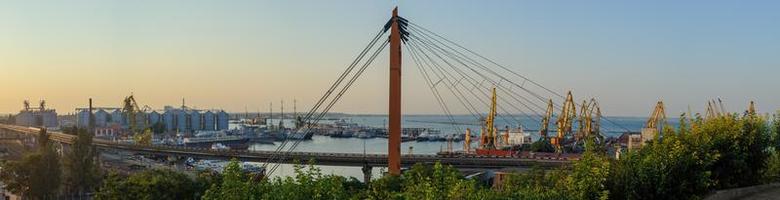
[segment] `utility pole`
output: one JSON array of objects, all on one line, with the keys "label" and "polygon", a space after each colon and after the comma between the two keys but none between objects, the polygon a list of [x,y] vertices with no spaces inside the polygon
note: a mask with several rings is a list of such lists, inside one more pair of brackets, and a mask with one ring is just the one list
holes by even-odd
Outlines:
[{"label": "utility pole", "polygon": [[283,125],[285,117],[284,114],[284,101],[282,98],[281,103],[281,111],[280,115],[279,128],[282,129],[284,128],[284,123]]},{"label": "utility pole", "polygon": [[398,9],[397,7],[392,10],[392,13],[390,39],[390,54],[389,65],[390,63],[389,78],[389,106],[388,117],[389,121],[388,136],[388,169],[390,174],[396,176],[401,174],[400,168],[401,164],[400,158],[401,134],[401,70],[402,64],[400,27],[398,13]]},{"label": "utility pole", "polygon": [[89,98],[89,102],[88,113],[89,115],[88,120],[88,130],[90,134],[94,134],[95,118],[93,114],[93,109],[92,98]]}]

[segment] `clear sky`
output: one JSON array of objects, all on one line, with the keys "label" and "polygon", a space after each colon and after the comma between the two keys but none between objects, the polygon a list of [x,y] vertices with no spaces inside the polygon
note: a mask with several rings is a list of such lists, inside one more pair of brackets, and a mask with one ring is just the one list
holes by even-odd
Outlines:
[{"label": "clear sky", "polygon": [[[674,116],[690,107],[700,112],[706,99],[721,97],[731,111],[743,110],[749,100],[756,100],[760,111],[766,112],[780,108],[780,56],[780,3],[769,1],[591,1],[225,1],[203,0],[171,1],[18,1],[0,2],[0,114],[19,111],[25,98],[34,101],[44,98],[61,113],[73,112],[74,107],[84,107],[91,96],[98,106],[119,106],[123,97],[133,92],[140,103],[158,108],[164,105],[179,105],[184,97],[188,105],[200,108],[221,108],[231,111],[267,111],[270,101],[276,106],[284,98],[290,111],[292,99],[298,99],[299,111],[315,102],[324,91],[389,17],[392,7],[398,5],[402,16],[479,52],[561,93],[571,88],[576,98],[597,97],[607,115],[647,116],[659,97],[666,102],[668,114]],[[387,59],[383,56],[333,111],[356,113],[385,113],[387,109]],[[404,109],[406,113],[440,113],[427,88],[417,74],[408,64],[404,76]]]}]

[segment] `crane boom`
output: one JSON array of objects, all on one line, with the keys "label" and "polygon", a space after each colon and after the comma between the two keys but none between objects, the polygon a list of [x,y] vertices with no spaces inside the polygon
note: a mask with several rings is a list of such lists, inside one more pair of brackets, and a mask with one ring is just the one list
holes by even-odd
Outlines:
[{"label": "crane boom", "polygon": [[557,123],[557,136],[551,140],[552,145],[555,146],[558,152],[562,152],[561,146],[564,140],[567,135],[571,135],[572,129],[572,122],[576,116],[576,106],[573,100],[573,97],[570,90],[566,95],[566,100],[562,108],[561,114],[558,116]]},{"label": "crane boom", "polygon": [[543,116],[540,131],[540,137],[543,139],[547,139],[548,137],[550,119],[552,118],[553,112],[554,111],[552,99],[549,99],[547,108],[545,116]]},{"label": "crane boom", "polygon": [[483,149],[496,149],[495,140],[496,142],[495,131],[494,123],[496,112],[496,90],[495,86],[492,90],[491,105],[490,112],[487,117],[485,121],[485,126],[484,131],[482,134],[482,141]]},{"label": "crane boom", "polygon": [[[641,136],[643,141],[648,141],[654,138],[658,135],[663,133],[661,131],[666,124],[667,123],[664,105],[663,102],[659,100],[656,105],[653,111],[647,121],[644,128],[642,130]],[[658,122],[661,122],[661,126],[658,126]]]}]

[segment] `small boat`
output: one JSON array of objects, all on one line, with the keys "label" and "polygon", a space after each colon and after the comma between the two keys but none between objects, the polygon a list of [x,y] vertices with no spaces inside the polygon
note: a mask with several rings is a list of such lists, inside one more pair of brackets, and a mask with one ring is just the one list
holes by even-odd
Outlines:
[{"label": "small boat", "polygon": [[375,135],[370,132],[362,131],[357,134],[357,136],[358,138],[365,139],[373,138],[374,136]]},{"label": "small boat", "polygon": [[212,150],[230,150],[230,147],[227,146],[220,143],[213,143],[211,147]]}]

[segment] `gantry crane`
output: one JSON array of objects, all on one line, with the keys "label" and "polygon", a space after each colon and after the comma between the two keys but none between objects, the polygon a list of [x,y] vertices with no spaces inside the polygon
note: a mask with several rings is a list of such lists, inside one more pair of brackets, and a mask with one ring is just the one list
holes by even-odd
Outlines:
[{"label": "gantry crane", "polygon": [[[641,136],[643,142],[645,142],[653,139],[660,134],[662,137],[663,133],[662,130],[667,123],[666,118],[665,110],[663,102],[659,100],[656,105],[653,112],[652,112],[645,125],[645,128],[642,129]],[[658,122],[660,122],[662,126],[658,126]]]},{"label": "gantry crane", "polygon": [[567,94],[565,103],[563,105],[561,113],[558,116],[557,122],[556,124],[558,129],[557,132],[557,136],[551,139],[551,143],[556,149],[559,153],[563,151],[562,145],[565,138],[572,133],[572,123],[576,115],[576,106],[573,100],[573,97],[570,90]]}]

